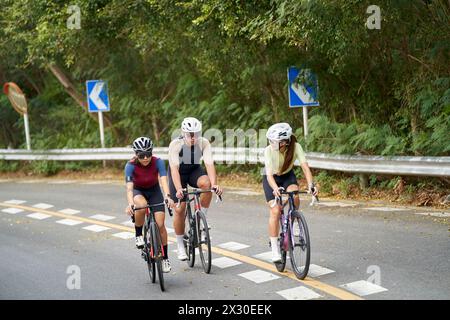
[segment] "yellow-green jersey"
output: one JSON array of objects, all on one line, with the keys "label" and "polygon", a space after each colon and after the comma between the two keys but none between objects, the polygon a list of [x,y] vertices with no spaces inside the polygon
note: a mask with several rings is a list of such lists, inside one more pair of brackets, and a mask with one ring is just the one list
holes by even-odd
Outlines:
[{"label": "yellow-green jersey", "polygon": [[274,150],[270,145],[265,148],[264,156],[265,158],[265,164],[266,170],[269,169],[273,174],[278,175],[282,175],[288,173],[293,168],[295,160],[299,160],[300,164],[307,162],[305,154],[300,144],[295,142],[295,149],[294,156],[292,160],[287,169],[283,172],[281,172],[284,163],[285,155],[278,150]]}]

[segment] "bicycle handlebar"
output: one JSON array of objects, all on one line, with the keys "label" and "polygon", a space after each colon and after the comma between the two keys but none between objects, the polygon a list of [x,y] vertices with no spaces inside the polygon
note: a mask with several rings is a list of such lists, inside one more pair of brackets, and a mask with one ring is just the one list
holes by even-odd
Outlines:
[{"label": "bicycle handlebar", "polygon": [[[279,188],[278,190],[280,191],[280,195],[289,195],[306,194],[310,194],[310,192],[306,191],[295,190],[293,191],[285,191],[284,188]],[[319,202],[319,198],[316,196],[312,195],[312,199],[309,205],[312,206],[317,202]],[[274,202],[273,203],[270,207],[272,208],[276,206],[277,203],[281,203],[282,200],[281,197],[276,197]]]},{"label": "bicycle handlebar", "polygon": [[[182,189],[183,193],[183,198],[178,200],[176,207],[179,208],[182,200],[186,195],[195,195],[203,193],[214,193],[217,191],[213,188],[209,189],[204,189],[194,188],[190,191],[188,191],[188,188],[184,188]],[[216,194],[216,204],[219,200],[222,201],[222,196]]]},{"label": "bicycle handlebar", "polygon": [[174,215],[173,214],[172,209],[168,206],[168,202],[164,201],[166,202],[163,202],[155,204],[147,204],[146,206],[140,207],[136,207],[134,206],[131,208],[133,212],[133,216],[134,218],[134,213],[136,210],[140,210],[150,208],[156,207],[161,205],[165,205],[167,208],[170,216]]}]

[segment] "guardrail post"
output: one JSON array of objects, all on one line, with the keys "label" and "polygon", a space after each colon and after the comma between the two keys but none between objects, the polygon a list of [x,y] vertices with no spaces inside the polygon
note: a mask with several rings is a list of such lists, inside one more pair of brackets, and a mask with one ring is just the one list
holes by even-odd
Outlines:
[{"label": "guardrail post", "polygon": [[359,178],[360,188],[363,190],[368,188],[369,186],[368,175],[366,174],[361,174],[363,173],[359,174]]}]

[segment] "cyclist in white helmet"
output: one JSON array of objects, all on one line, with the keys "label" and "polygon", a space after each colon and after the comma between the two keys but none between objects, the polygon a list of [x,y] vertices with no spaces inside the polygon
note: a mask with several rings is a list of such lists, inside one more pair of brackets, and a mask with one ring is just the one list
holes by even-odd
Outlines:
[{"label": "cyclist in white helmet", "polygon": [[[165,164],[162,159],[153,156],[153,143],[149,137],[139,137],[133,141],[133,149],[136,155],[125,165],[125,174],[128,205],[125,211],[130,216],[134,214],[136,238],[136,247],[140,249],[144,247],[144,241],[142,233],[145,217],[145,209],[133,211],[133,207],[143,207],[148,204],[157,204],[165,202],[173,207],[173,202],[169,197],[163,198],[159,183],[158,177],[160,177],[162,186],[166,194],[169,193]],[[155,219],[158,225],[163,245],[163,272],[168,272],[172,269],[168,258],[167,231],[165,227],[165,210],[164,205],[160,205],[155,208]]]},{"label": "cyclist in white helmet", "polygon": [[[210,142],[205,138],[201,137],[202,125],[200,121],[195,118],[189,117],[184,119],[181,125],[182,136],[175,139],[169,144],[169,181],[170,195],[173,201],[177,201],[183,198],[183,194],[182,189],[187,187],[187,184],[195,188],[208,189],[213,188],[219,196],[222,194],[222,189],[217,183],[217,177],[212,155]],[[185,227],[185,219],[184,214],[186,206],[186,202],[182,202],[179,208],[174,207],[174,227],[177,239],[178,257],[181,260],[186,260],[187,256],[184,246],[183,239]],[[201,196],[201,205],[205,214],[207,213],[212,197],[212,193],[203,193]],[[206,170],[200,165],[202,157],[205,164]]]},{"label": "cyclist in white helmet", "polygon": [[[270,213],[269,224],[269,234],[272,251],[272,261],[277,262],[281,261],[281,256],[278,245],[279,225],[279,220],[282,208],[278,205],[271,207],[275,198],[280,196],[279,188],[281,187],[288,191],[295,191],[299,189],[297,181],[293,168],[295,160],[299,160],[302,169],[308,184],[309,191],[314,195],[318,195],[318,190],[313,181],[313,177],[305,157],[305,154],[301,146],[297,141],[295,135],[292,135],[292,129],[288,123],[278,123],[271,126],[268,130],[266,135],[270,145],[265,148],[265,174],[263,177],[263,186],[266,200],[269,206]],[[294,199],[295,206],[298,208],[299,204],[299,198],[297,194]]]}]

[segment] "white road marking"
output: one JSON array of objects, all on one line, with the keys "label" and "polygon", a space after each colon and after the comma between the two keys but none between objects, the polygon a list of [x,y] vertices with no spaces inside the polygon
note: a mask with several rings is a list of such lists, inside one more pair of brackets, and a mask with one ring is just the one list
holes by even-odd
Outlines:
[{"label": "white road marking", "polygon": [[364,280],[359,280],[361,281],[358,281],[341,285],[339,286],[350,291],[360,296],[364,296],[372,294],[387,291],[389,290],[387,289],[372,283]]},{"label": "white road marking", "polygon": [[367,208],[367,210],[380,211],[386,211],[384,212],[391,211],[406,211],[409,209],[405,208],[401,208],[387,207],[375,207],[371,208]]},{"label": "white road marking", "polygon": [[228,243],[219,244],[218,247],[232,251],[235,251],[250,247],[251,246],[235,242],[226,242]]},{"label": "white road marking", "polygon": [[90,218],[102,221],[108,221],[114,219],[115,219],[115,217],[101,214],[95,214],[97,215],[90,216]]},{"label": "white road marking", "polygon": [[41,183],[46,182],[49,180],[41,179],[37,179],[35,180],[19,180],[15,182],[20,183],[24,183],[28,184],[35,183]]},{"label": "white road marking", "polygon": [[293,288],[275,292],[288,300],[308,300],[320,298],[322,297],[321,295],[310,289],[303,286]]},{"label": "white road marking", "polygon": [[211,262],[213,265],[223,269],[224,268],[226,268],[242,264],[242,262],[226,257],[220,257],[222,258],[217,258],[212,260]]},{"label": "white road marking", "polygon": [[46,219],[51,217],[51,215],[49,215],[41,213],[35,212],[37,213],[33,213],[26,216],[34,219],[41,220]]},{"label": "white road marking", "polygon": [[130,232],[119,232],[121,233],[117,233],[113,234],[113,236],[118,238],[125,239],[130,239],[135,237],[135,234],[134,234]]},{"label": "white road marking", "polygon": [[121,223],[121,224],[129,227],[133,227],[136,225],[130,220],[128,220]]},{"label": "white road marking", "polygon": [[418,212],[420,213],[416,213],[414,214],[422,215],[438,217],[450,217],[450,213],[444,212]]},{"label": "white road marking", "polygon": [[67,209],[59,210],[59,212],[70,215],[74,215],[80,213],[80,211],[68,208]]},{"label": "white road marking", "polygon": [[47,183],[50,184],[70,184],[75,183],[78,181],[76,180],[51,180]]},{"label": "white road marking", "polygon": [[311,263],[309,268],[308,275],[308,276],[313,277],[317,277],[335,272],[335,271],[318,265],[312,264]]},{"label": "white road marking", "polygon": [[69,219],[61,219],[63,220],[59,220],[55,222],[61,224],[65,225],[72,226],[84,223],[81,221]]},{"label": "white road marking", "polygon": [[271,273],[261,270],[255,270],[249,272],[238,274],[240,276],[245,278],[258,284],[261,283],[277,279],[281,278],[280,277]]},{"label": "white road marking", "polygon": [[16,214],[24,211],[25,210],[14,208],[8,208],[6,209],[2,209],[2,212],[5,212],[11,214]]},{"label": "white road marking", "polygon": [[94,232],[100,232],[111,229],[108,227],[97,225],[91,225],[89,226],[83,227],[83,229],[88,230]]},{"label": "white road marking", "polygon": [[17,205],[22,204],[26,202],[25,200],[21,200],[11,199],[13,200],[4,201],[4,203],[12,204],[16,204]]},{"label": "white road marking", "polygon": [[84,182],[80,184],[91,185],[96,185],[105,184],[109,184],[112,182],[110,181],[102,180],[104,181],[96,181]]},{"label": "white road marking", "polygon": [[341,207],[352,207],[357,205],[358,204],[353,204],[338,202],[317,202],[316,204],[321,206],[334,207],[336,206]]},{"label": "white road marking", "polygon": [[48,209],[54,207],[53,205],[44,203],[39,203],[32,206],[33,207],[41,209]]}]

